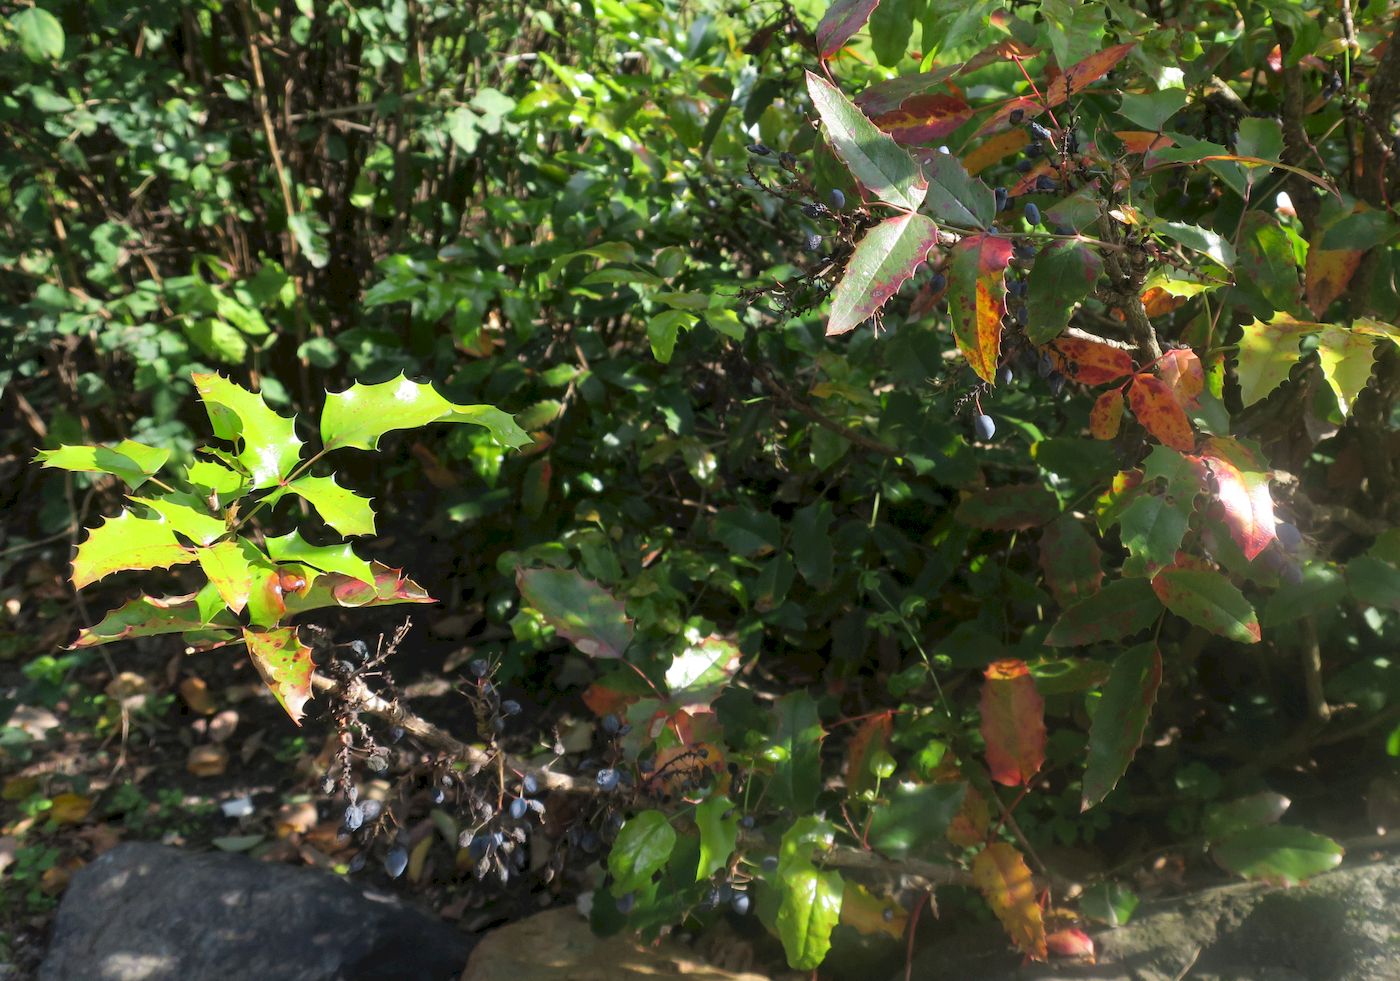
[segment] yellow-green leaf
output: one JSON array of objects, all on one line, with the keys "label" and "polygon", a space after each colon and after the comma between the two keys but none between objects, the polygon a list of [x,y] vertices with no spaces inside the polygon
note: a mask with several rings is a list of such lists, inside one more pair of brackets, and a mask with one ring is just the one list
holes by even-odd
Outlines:
[{"label": "yellow-green leaf", "polygon": [[79,545],[73,563],[72,580],[75,588],[80,589],[117,571],[162,568],[195,561],[195,552],[179,543],[170,524],[160,519],[140,518],[126,510],[115,519],[110,519],[90,530],[87,538]]}]

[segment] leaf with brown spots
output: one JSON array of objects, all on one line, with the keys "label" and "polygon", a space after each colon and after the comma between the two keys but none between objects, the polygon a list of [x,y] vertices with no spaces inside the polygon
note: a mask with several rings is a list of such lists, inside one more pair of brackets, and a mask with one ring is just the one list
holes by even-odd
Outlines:
[{"label": "leaf with brown spots", "polygon": [[1319,247],[1320,243],[1315,243],[1308,251],[1305,267],[1305,299],[1310,310],[1317,316],[1322,317],[1334,301],[1344,294],[1359,266],[1364,253],[1360,250],[1325,250]]},{"label": "leaf with brown spots", "polygon": [[966,237],[953,249],[949,279],[949,292],[956,343],[975,373],[986,382],[993,383],[999,356],[1006,293],[1004,274],[1012,256],[1012,244],[1008,239],[988,233]]},{"label": "leaf with brown spots", "polygon": [[292,720],[299,725],[304,713],[305,704],[311,697],[311,677],[314,668],[311,649],[302,643],[294,627],[263,631],[244,627],[243,633],[248,652],[261,677]]},{"label": "leaf with brown spots", "polygon": [[857,245],[848,262],[845,272],[833,291],[832,310],[827,329],[828,336],[845,333],[874,315],[914,273],[938,240],[937,226],[926,216],[913,211],[887,219],[871,229]]},{"label": "leaf with brown spots", "polygon": [[1208,631],[1241,643],[1252,644],[1261,641],[1260,625],[1253,608],[1242,592],[1220,573],[1209,569],[1183,568],[1172,567],[1159,573],[1152,581],[1152,589],[1171,612]]},{"label": "leaf with brown spots", "polygon": [[1193,409],[1199,406],[1199,397],[1204,390],[1205,378],[1204,371],[1198,356],[1191,349],[1176,349],[1165,352],[1158,362],[1158,375],[1176,397],[1183,409]]},{"label": "leaf with brown spots", "polygon": [[1021,786],[1027,783],[1043,765],[1045,757],[1046,733],[1044,721],[1044,702],[1025,663],[1017,659],[1004,659],[987,666],[980,702],[982,734],[986,744],[985,755],[992,780],[1007,786]]},{"label": "leaf with brown spots", "polygon": [[1102,582],[1101,553],[1092,536],[1085,531],[1082,522],[1071,514],[1067,513],[1043,528],[1040,541],[1039,562],[1047,584],[1060,606],[1068,606],[1097,592]]},{"label": "leaf with brown spots", "polygon": [[1039,484],[1018,484],[986,489],[963,500],[955,512],[955,520],[975,528],[1000,531],[1022,530],[1040,526],[1054,519],[1059,512],[1059,503],[1055,495]]},{"label": "leaf with brown spots", "polygon": [[1036,890],[1030,871],[1020,853],[1009,843],[997,842],[988,846],[973,859],[972,874],[974,882],[1018,949],[1032,959],[1045,960],[1047,955],[1047,944],[1041,911],[1036,899]]},{"label": "leaf with brown spots", "polygon": [[946,136],[959,128],[972,114],[970,107],[961,99],[952,95],[940,93],[926,93],[910,96],[894,109],[871,117],[876,126],[890,135],[896,142],[907,145],[919,145]]},{"label": "leaf with brown spots", "polygon": [[1091,410],[1089,419],[1091,435],[1100,440],[1110,440],[1116,437],[1120,429],[1124,408],[1123,393],[1121,387],[1103,392],[1096,400]]},{"label": "leaf with brown spots", "polygon": [[1066,337],[1057,340],[1046,346],[1045,351],[1057,370],[1077,382],[1091,386],[1108,383],[1132,374],[1134,365],[1128,351],[1115,347],[1075,337]]},{"label": "leaf with brown spots", "polygon": [[1140,373],[1135,376],[1128,394],[1129,402],[1135,417],[1159,442],[1185,453],[1194,451],[1194,437],[1189,420],[1170,387],[1160,379],[1154,376]]}]

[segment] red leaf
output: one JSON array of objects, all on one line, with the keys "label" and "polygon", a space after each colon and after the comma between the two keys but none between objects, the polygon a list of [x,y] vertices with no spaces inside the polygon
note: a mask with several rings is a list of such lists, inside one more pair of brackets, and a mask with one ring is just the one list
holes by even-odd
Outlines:
[{"label": "red leaf", "polygon": [[1101,552],[1094,540],[1084,529],[1080,521],[1070,514],[1066,514],[1045,527],[1041,535],[1039,561],[1047,583],[1057,602],[1064,608],[1097,592],[1102,582]]},{"label": "red leaf", "polygon": [[933,71],[899,76],[871,85],[854,97],[853,101],[866,115],[872,118],[895,110],[912,98],[937,93],[949,87],[948,80],[957,70],[957,66],[950,66]]},{"label": "red leaf", "polygon": [[1247,559],[1252,560],[1275,540],[1275,512],[1269,488],[1269,473],[1244,469],[1253,458],[1231,441],[1212,438],[1201,452],[1209,466],[1217,484],[1217,496],[1232,537],[1239,546]]},{"label": "red leaf", "polygon": [[1040,908],[1036,900],[1036,890],[1030,871],[1021,855],[1007,842],[997,842],[988,846],[973,859],[972,874],[974,881],[1018,949],[1032,959],[1043,960],[1047,957],[1047,942]]},{"label": "red leaf", "polygon": [[1044,723],[1044,702],[1036,687],[1025,662],[1017,659],[1005,659],[993,663],[986,670],[980,705],[982,717],[981,729],[986,745],[985,755],[992,780],[1007,786],[1019,786],[1027,783],[1042,766],[1045,758],[1046,731]]},{"label": "red leaf", "polygon": [[1046,942],[1049,952],[1061,957],[1080,958],[1093,962],[1096,955],[1094,942],[1085,932],[1077,928],[1065,928],[1046,935]]},{"label": "red leaf", "polygon": [[832,310],[827,329],[828,336],[845,333],[875,314],[913,274],[939,239],[935,223],[922,213],[908,212],[887,219],[868,231],[853,251],[841,279],[833,291]]},{"label": "red leaf", "polygon": [[1027,119],[1036,117],[1047,108],[1052,108],[1064,102],[1072,94],[1076,95],[1095,81],[1102,77],[1129,53],[1136,42],[1117,45],[1091,55],[1077,63],[1052,82],[1041,87],[1046,99],[1042,102],[1029,98],[1016,98],[1005,104],[979,129],[979,134],[999,127],[1008,120],[1012,112],[1019,108]]},{"label": "red leaf", "polygon": [[1322,317],[1333,302],[1345,292],[1362,259],[1363,252],[1359,250],[1321,250],[1319,238],[1308,251],[1305,268],[1306,303],[1316,316]]},{"label": "red leaf", "polygon": [[954,248],[950,265],[949,292],[955,338],[958,346],[977,375],[988,383],[993,383],[1000,352],[1000,342],[1006,295],[1004,274],[1012,255],[1011,240],[988,233],[963,238]]},{"label": "red leaf", "polygon": [[1013,56],[1026,60],[1036,56],[1037,50],[1033,47],[1011,38],[1007,38],[979,52],[958,68],[958,74],[967,74],[994,62],[1011,60]]},{"label": "red leaf", "polygon": [[1194,436],[1187,416],[1171,390],[1162,380],[1148,374],[1137,374],[1129,390],[1129,401],[1135,417],[1161,443],[1184,453],[1194,451]]},{"label": "red leaf", "polygon": [[1199,406],[1198,398],[1203,391],[1205,378],[1202,365],[1195,352],[1189,349],[1174,349],[1164,353],[1158,364],[1159,375],[1172,391],[1184,409],[1193,409]]},{"label": "red leaf", "polygon": [[899,108],[872,118],[874,123],[901,144],[916,145],[935,140],[955,131],[972,115],[971,110],[963,100],[953,96],[941,94],[927,94],[910,97]]},{"label": "red leaf", "polygon": [[846,784],[849,793],[856,793],[874,784],[875,778],[869,769],[868,763],[872,753],[884,749],[887,745],[893,730],[893,710],[886,710],[875,715],[863,722],[851,739],[847,749]]},{"label": "red leaf", "polygon": [[1132,356],[1126,350],[1074,337],[1059,338],[1045,348],[1056,369],[1073,380],[1088,385],[1096,385],[1108,383],[1133,373]]},{"label": "red leaf", "polygon": [[825,60],[837,53],[853,35],[864,26],[879,3],[879,0],[836,0],[828,8],[817,27],[816,34],[820,57]]},{"label": "red leaf", "polygon": [[621,692],[594,681],[582,694],[582,699],[587,707],[599,717],[612,714],[622,718],[628,705],[638,700],[638,696]]},{"label": "red leaf", "polygon": [[1099,396],[1091,410],[1089,419],[1091,435],[1100,440],[1112,440],[1119,432],[1124,409],[1122,388],[1107,390]]}]

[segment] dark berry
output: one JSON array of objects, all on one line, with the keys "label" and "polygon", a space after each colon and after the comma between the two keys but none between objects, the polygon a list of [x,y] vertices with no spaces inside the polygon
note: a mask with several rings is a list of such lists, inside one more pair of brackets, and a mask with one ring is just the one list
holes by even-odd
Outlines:
[{"label": "dark berry", "polygon": [[796,167],[797,160],[796,156],[789,152],[785,151],[779,154],[779,164],[785,169],[791,170]]},{"label": "dark berry", "polygon": [[1029,159],[1020,159],[1015,165],[1016,170],[1021,173],[1027,173],[1033,168],[1034,162]]},{"label": "dark berry", "polygon": [[1039,225],[1041,218],[1040,212],[1038,206],[1032,202],[1026,204],[1024,210],[1024,216],[1026,221],[1032,226]]},{"label": "dark berry", "polygon": [[360,828],[364,819],[362,808],[355,804],[351,804],[345,810],[343,818],[343,826],[346,831],[354,832]]},{"label": "dark berry", "polygon": [[1052,133],[1040,123],[1033,121],[1027,122],[1027,128],[1035,141],[1049,142],[1052,138]]},{"label": "dark berry", "polygon": [[625,916],[629,914],[635,906],[636,896],[634,892],[629,892],[616,898],[616,905],[618,912]]},{"label": "dark berry", "polygon": [[751,144],[746,147],[747,151],[757,156],[771,156],[772,150],[762,143]]},{"label": "dark berry", "polygon": [[394,726],[390,728],[389,733],[390,741],[394,743],[401,741],[405,734],[405,730],[399,726]]},{"label": "dark berry", "polygon": [[1063,389],[1065,384],[1065,376],[1060,374],[1055,374],[1050,377],[1048,381],[1052,394],[1059,395]]},{"label": "dark berry", "polygon": [[596,778],[596,784],[599,789],[605,792],[610,792],[616,789],[620,781],[620,777],[618,771],[612,768],[605,768],[598,771]]},{"label": "dark berry", "polygon": [[1031,142],[1025,149],[1024,153],[1027,158],[1034,159],[1040,157],[1043,152],[1043,148],[1041,144],[1036,142]]},{"label": "dark berry", "polygon": [[367,822],[372,822],[379,818],[383,810],[383,805],[381,801],[372,799],[367,799],[359,805],[362,815],[363,820]]},{"label": "dark berry", "polygon": [[776,872],[779,865],[778,857],[774,855],[768,855],[762,861],[761,866],[763,870],[768,873]]},{"label": "dark berry", "polygon": [[509,812],[512,819],[519,820],[523,820],[529,811],[528,803],[525,798],[517,797],[510,803]]},{"label": "dark berry", "polygon": [[1302,541],[1301,535],[1296,527],[1289,523],[1281,522],[1276,525],[1275,533],[1280,546],[1287,552],[1293,552],[1301,545]]},{"label": "dark berry", "polygon": [[832,189],[829,195],[829,200],[832,208],[839,210],[845,207],[845,194],[839,189]]},{"label": "dark berry", "polygon": [[351,874],[357,873],[363,869],[368,861],[365,853],[358,853],[349,861],[348,870]]},{"label": "dark berry", "polygon": [[605,733],[610,735],[618,733],[621,723],[617,716],[612,714],[602,716],[601,725]]},{"label": "dark berry", "polygon": [[1013,251],[1016,258],[1023,261],[1028,261],[1034,258],[1037,253],[1036,247],[1028,242],[1020,242],[1013,246]]},{"label": "dark berry", "polygon": [[1009,365],[1003,365],[999,371],[997,377],[999,384],[1008,385],[1012,383],[1014,379],[1014,373],[1012,369]]},{"label": "dark berry", "polygon": [[750,830],[754,828],[756,824],[756,821],[753,815],[748,815],[746,814],[741,817],[738,822],[740,827],[746,830]]},{"label": "dark berry", "polygon": [[749,894],[742,892],[736,892],[731,899],[731,907],[734,912],[741,916],[747,915],[751,906],[751,900]]},{"label": "dark berry", "polygon": [[537,793],[539,789],[539,784],[537,778],[532,774],[526,774],[522,781],[522,794],[531,795]]},{"label": "dark berry", "polygon": [[938,293],[945,289],[947,283],[946,276],[942,273],[934,273],[929,280],[929,289],[934,293]]},{"label": "dark berry", "polygon": [[384,861],[384,867],[390,878],[397,879],[407,868],[409,858],[407,850],[401,846],[394,846],[387,854]]},{"label": "dark berry", "polygon": [[1057,182],[1047,175],[1042,174],[1037,177],[1035,188],[1037,192],[1047,193],[1058,190],[1058,186]]},{"label": "dark berry", "polygon": [[486,659],[478,658],[471,661],[469,665],[470,672],[477,678],[483,678],[490,672],[490,665]]},{"label": "dark berry", "polygon": [[978,437],[983,440],[991,440],[995,434],[995,424],[993,419],[989,415],[983,414],[979,414],[974,421],[974,428]]},{"label": "dark berry", "polygon": [[345,645],[351,654],[358,661],[363,662],[369,659],[369,650],[365,642],[361,640],[354,640]]},{"label": "dark berry", "polygon": [[998,213],[1006,209],[1009,199],[1009,193],[1005,187],[999,187],[994,190],[995,205],[995,209]]},{"label": "dark berry", "polygon": [[1009,122],[1013,125],[1019,125],[1024,118],[1024,109],[1018,108],[1009,113]]},{"label": "dark berry", "polygon": [[1037,371],[1041,378],[1047,378],[1056,372],[1053,362],[1048,355],[1042,354],[1037,365]]},{"label": "dark berry", "polygon": [[520,714],[522,707],[517,701],[511,700],[506,700],[501,703],[501,712],[504,716],[508,717]]}]

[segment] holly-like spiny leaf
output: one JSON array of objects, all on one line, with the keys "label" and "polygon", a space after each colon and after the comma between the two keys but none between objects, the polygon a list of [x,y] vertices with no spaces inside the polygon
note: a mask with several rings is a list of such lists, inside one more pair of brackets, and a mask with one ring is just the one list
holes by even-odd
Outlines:
[{"label": "holly-like spiny leaf", "polygon": [[1356,249],[1322,249],[1320,241],[1313,243],[1308,252],[1305,265],[1305,294],[1307,305],[1314,315],[1320,317],[1324,315],[1333,302],[1345,293],[1366,252]]},{"label": "holly-like spiny leaf", "polygon": [[112,447],[84,445],[65,445],[54,449],[38,451],[35,458],[43,467],[79,472],[105,473],[117,476],[133,490],[137,489],[164,466],[170,455],[170,449],[153,447],[129,439],[124,440]]},{"label": "holly-like spiny leaf", "polygon": [[1204,390],[1205,380],[1204,371],[1198,356],[1189,347],[1166,351],[1157,363],[1159,377],[1172,392],[1183,409],[1189,411],[1198,407],[1199,397]]},{"label": "holly-like spiny leaf", "polygon": [[995,193],[983,181],[968,174],[960,160],[948,153],[933,149],[921,155],[924,173],[930,182],[923,208],[939,221],[966,228],[989,228],[996,215]]},{"label": "holly-like spiny leaf", "polygon": [[1044,344],[1058,337],[1068,325],[1069,319],[1077,305],[1093,293],[1102,271],[1102,260],[1098,253],[1081,243],[1072,241],[1056,241],[1043,250],[1037,258],[1028,278],[1026,336],[1034,344]]},{"label": "holly-like spiny leaf", "polygon": [[1201,452],[1216,482],[1216,494],[1232,537],[1247,559],[1252,560],[1275,540],[1275,513],[1269,486],[1270,474],[1262,472],[1251,454],[1232,440],[1211,438]]},{"label": "holly-like spiny leaf", "polygon": [[260,675],[293,722],[300,725],[306,703],[311,697],[311,679],[314,668],[311,649],[302,643],[295,629],[284,627],[271,630],[260,630],[244,627],[243,634],[249,654]]},{"label": "holly-like spiny leaf", "polygon": [[321,418],[321,437],[325,450],[349,447],[369,450],[377,448],[380,438],[389,431],[417,428],[435,422],[456,422],[471,423],[486,428],[498,444],[512,448],[529,444],[531,439],[512,417],[492,406],[455,404],[440,395],[430,384],[414,382],[402,374],[397,378],[378,384],[356,383],[343,392],[328,394]]},{"label": "holly-like spiny leaf", "polygon": [[984,233],[963,238],[953,249],[949,273],[949,296],[957,345],[976,374],[986,382],[993,383],[999,358],[1006,292],[1004,274],[1012,255],[1012,246],[1009,239],[990,233]]},{"label": "holly-like spiny leaf", "polygon": [[700,839],[700,854],[697,868],[696,881],[706,880],[726,865],[737,844],[739,819],[733,803],[724,795],[716,793],[708,797],[697,806],[695,819]]},{"label": "holly-like spiny leaf", "polygon": [[1135,375],[1128,391],[1128,400],[1135,417],[1144,428],[1161,443],[1183,452],[1191,452],[1195,445],[1195,438],[1187,415],[1168,385],[1157,377],[1143,373]]},{"label": "holly-like spiny leaf", "polygon": [[80,589],[117,571],[165,568],[195,561],[195,553],[176,539],[172,526],[163,519],[141,518],[125,510],[121,515],[89,530],[87,538],[79,544],[74,558],[71,579],[75,589]]},{"label": "holly-like spiny leaf", "polygon": [[575,570],[521,568],[517,572],[517,585],[525,601],[539,612],[555,630],[588,657],[621,658],[632,640],[633,622],[627,618],[623,604],[596,583],[583,577]]},{"label": "holly-like spiny leaf", "polygon": [[665,680],[673,702],[678,708],[691,712],[708,709],[712,702],[722,693],[741,666],[741,654],[737,646],[730,641],[718,636],[709,636],[687,646],[673,658],[666,672]]},{"label": "holly-like spiny leaf", "polygon": [[375,513],[370,500],[337,483],[334,475],[325,477],[307,474],[294,480],[269,496],[269,500],[279,499],[287,493],[293,493],[305,499],[331,528],[345,536],[374,534],[375,530]]},{"label": "holly-like spiny leaf", "polygon": [[298,562],[325,572],[337,572],[368,584],[374,582],[374,574],[369,562],[356,556],[348,543],[325,546],[315,546],[306,541],[296,529],[284,535],[264,538],[269,557],[277,562]]},{"label": "holly-like spiny leaf", "polygon": [[375,561],[370,563],[374,582],[370,584],[357,578],[338,573],[309,576],[306,588],[282,593],[286,614],[293,615],[311,610],[337,606],[349,608],[377,605],[392,605],[406,603],[431,603],[435,601],[421,586],[404,576],[401,570],[394,569]]},{"label": "holly-like spiny leaf", "polygon": [[979,890],[1017,948],[1032,959],[1045,960],[1047,953],[1044,924],[1036,897],[1036,889],[1030,871],[1020,853],[1008,842],[996,842],[989,845],[972,860],[972,877]]},{"label": "holly-like spiny leaf", "polygon": [[1071,514],[1066,513],[1044,527],[1041,534],[1039,560],[1045,580],[1056,600],[1064,608],[1098,591],[1103,579],[1101,564],[1102,553],[1093,538],[1084,529],[1082,523]]},{"label": "holly-like spiny leaf", "polygon": [[1346,330],[1339,327],[1326,326],[1319,335],[1318,355],[1324,377],[1336,395],[1339,409],[1343,416],[1348,415],[1352,406],[1369,379],[1374,365],[1376,338],[1356,329]]},{"label": "holly-like spiny leaf", "polygon": [[1262,399],[1286,380],[1292,367],[1300,359],[1299,344],[1302,336],[1320,330],[1324,325],[1298,321],[1288,314],[1278,312],[1268,324],[1257,319],[1245,326],[1238,347],[1237,378],[1240,386],[1241,402],[1247,407]]},{"label": "holly-like spiny leaf", "polygon": [[818,870],[815,866],[809,864],[782,872],[782,899],[775,923],[790,967],[804,971],[815,970],[825,959],[831,945],[830,938],[832,931],[839,921],[843,898],[844,882],[838,872]]},{"label": "holly-like spiny leaf", "polygon": [[295,434],[295,418],[280,416],[268,406],[260,393],[253,393],[215,374],[196,373],[192,376],[197,392],[205,405],[215,433],[219,438],[240,444],[234,457],[251,478],[253,490],[271,487],[285,479],[297,465],[303,443]]},{"label": "holly-like spiny leaf", "polygon": [[1162,660],[1155,644],[1140,645],[1120,654],[1113,662],[1109,678],[1094,714],[1090,730],[1086,768],[1083,780],[1081,810],[1087,810],[1102,801],[1122,777],[1141,743],[1162,678]]},{"label": "holly-like spiny leaf", "polygon": [[838,89],[819,76],[809,71],[806,76],[808,92],[821,118],[832,148],[859,183],[882,201],[906,211],[915,211],[924,199],[928,185],[911,155],[873,123]]},{"label": "holly-like spiny leaf", "polygon": [[823,60],[831,58],[864,26],[881,0],[832,0],[820,21],[815,32],[819,55]]},{"label": "holly-like spiny leaf", "polygon": [[1053,341],[1044,348],[1056,370],[1077,382],[1092,386],[1112,382],[1132,374],[1133,364],[1131,354],[1126,350],[1078,337],[1062,337]]},{"label": "holly-like spiny leaf", "polygon": [[1019,109],[1025,119],[1034,119],[1048,108],[1052,109],[1064,102],[1072,95],[1077,95],[1089,85],[1103,77],[1135,47],[1135,41],[1110,47],[1090,55],[1073,65],[1052,82],[1041,86],[1042,99],[1016,98],[1002,105],[997,111],[979,130],[979,135],[1008,123],[1010,116]]},{"label": "holly-like spiny leaf", "polygon": [[212,624],[233,628],[238,622],[228,613],[218,592],[210,585],[198,593],[167,597],[139,596],[107,614],[95,625],[81,629],[70,649],[93,647],[129,638],[200,630]]},{"label": "holly-like spiny leaf", "polygon": [[1295,885],[1303,880],[1340,865],[1345,849],[1332,839],[1295,826],[1273,825],[1241,830],[1212,847],[1211,854],[1223,868],[1249,879],[1261,879],[1285,885]]},{"label": "holly-like spiny leaf", "polygon": [[651,875],[662,868],[670,857],[676,843],[677,836],[666,815],[659,810],[646,810],[629,818],[618,833],[608,857],[608,868],[614,879],[613,888],[618,895],[630,892],[650,883]]},{"label": "holly-like spiny leaf", "polygon": [[1024,662],[1015,658],[993,662],[986,670],[981,697],[981,732],[986,743],[985,755],[992,780],[1007,786],[1019,786],[1027,784],[1044,763],[1046,736],[1044,721],[1044,703]]},{"label": "holly-like spiny leaf", "polygon": [[1152,589],[1171,612],[1208,631],[1238,642],[1249,644],[1258,643],[1261,638],[1260,628],[1254,609],[1238,588],[1220,573],[1209,569],[1168,568],[1152,579]]},{"label": "holly-like spiny leaf", "polygon": [[841,279],[833,290],[832,309],[827,328],[827,335],[842,334],[875,315],[885,303],[897,293],[901,285],[912,277],[915,271],[938,241],[938,229],[929,218],[916,212],[908,212],[885,220],[865,234],[852,253]]},{"label": "holly-like spiny leaf", "polygon": [[1144,579],[1119,579],[1105,585],[1096,593],[1065,610],[1047,635],[1045,643],[1050,646],[1085,646],[1096,642],[1120,640],[1135,634],[1151,625],[1162,612],[1162,604]]},{"label": "holly-like spiny leaf", "polygon": [[169,524],[173,530],[199,545],[209,545],[228,533],[228,528],[223,519],[209,514],[205,504],[191,495],[177,493],[158,498],[130,497],[132,501],[148,508]]}]

